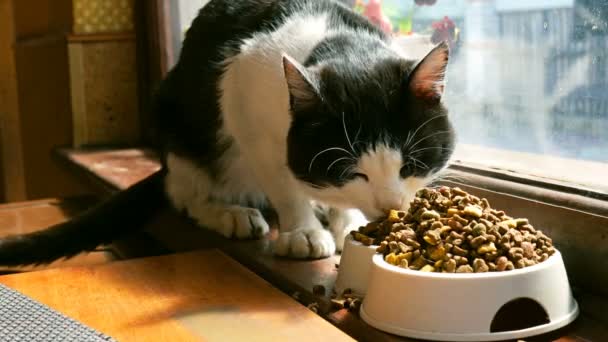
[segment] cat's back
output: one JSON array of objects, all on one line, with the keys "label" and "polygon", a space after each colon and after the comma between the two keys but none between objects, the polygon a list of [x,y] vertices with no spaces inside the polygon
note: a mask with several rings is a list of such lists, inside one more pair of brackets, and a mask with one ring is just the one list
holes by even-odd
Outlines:
[{"label": "cat's back", "polygon": [[[368,21],[335,0],[211,0],[199,12],[187,32],[176,64],[161,84],[157,93],[154,110],[163,140],[168,139],[181,149],[194,150],[193,154],[198,155],[210,150],[222,151],[217,145],[217,131],[221,128],[223,119],[218,91],[229,67],[230,60],[236,56],[243,55],[244,49],[250,48],[247,53],[264,55],[263,51],[274,52],[274,58],[267,64],[278,66],[281,60],[276,58],[278,51],[289,52],[301,61],[317,42],[322,39],[329,26],[336,28],[341,27],[367,30],[383,38],[383,33]],[[286,26],[293,27],[295,31],[286,30]],[[285,25],[291,21],[293,25]],[[255,57],[248,60],[255,61]]]},{"label": "cat's back", "polygon": [[[290,21],[299,20],[305,25],[306,18],[314,18],[325,17],[329,26],[345,28],[364,29],[380,36],[384,35],[382,31],[360,16],[356,14],[336,0],[212,0],[202,8],[186,34],[181,53],[181,65],[193,61],[201,62],[201,57],[207,57],[218,62],[222,58],[226,58],[239,53],[243,47],[243,41],[275,32]],[[307,27],[312,28],[313,22],[309,22]]]}]

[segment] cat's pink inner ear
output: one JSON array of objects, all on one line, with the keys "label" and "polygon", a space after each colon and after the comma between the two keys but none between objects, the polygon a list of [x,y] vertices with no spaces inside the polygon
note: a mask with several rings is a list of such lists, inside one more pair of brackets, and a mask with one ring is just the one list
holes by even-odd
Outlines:
[{"label": "cat's pink inner ear", "polygon": [[445,85],[445,75],[449,58],[449,49],[447,44],[444,42],[437,46],[425,57],[421,60],[410,75],[409,82],[409,86],[415,97],[427,102],[438,102],[441,98],[443,94]]},{"label": "cat's pink inner ear", "polygon": [[289,92],[295,104],[300,105],[304,105],[311,104],[317,100],[317,93],[315,88],[305,74],[304,67],[288,55],[284,55],[282,61],[286,80]]}]

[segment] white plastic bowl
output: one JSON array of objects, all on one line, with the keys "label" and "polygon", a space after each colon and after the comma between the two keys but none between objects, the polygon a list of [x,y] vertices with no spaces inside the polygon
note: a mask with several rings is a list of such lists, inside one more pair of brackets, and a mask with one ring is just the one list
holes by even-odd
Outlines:
[{"label": "white plastic bowl", "polygon": [[[374,255],[365,298],[362,304],[360,313],[363,320],[372,326],[384,331],[406,337],[440,341],[491,341],[524,338],[549,332],[570,324],[579,314],[578,305],[573,298],[561,254],[557,251],[548,260],[533,266],[522,269],[500,272],[458,274],[450,273],[431,273],[404,269],[385,262],[381,254]],[[516,320],[534,312],[545,314],[548,322],[513,330],[491,332],[493,323],[505,323],[509,318],[505,312],[507,308],[514,310],[516,314],[509,317]]]},{"label": "white plastic bowl", "polygon": [[352,235],[348,234],[345,238],[344,245],[341,256],[336,282],[334,287],[337,294],[341,294],[344,290],[348,288],[352,290],[353,294],[363,296],[366,292],[369,275],[372,265],[372,260],[378,246],[366,246],[359,242],[353,239]]}]

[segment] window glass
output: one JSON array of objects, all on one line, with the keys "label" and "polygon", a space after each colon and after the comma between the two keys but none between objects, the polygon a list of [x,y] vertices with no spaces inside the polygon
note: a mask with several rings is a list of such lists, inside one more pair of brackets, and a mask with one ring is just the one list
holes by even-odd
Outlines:
[{"label": "window glass", "polygon": [[608,174],[608,35],[608,0],[357,0],[350,5],[400,39],[404,50],[417,50],[411,47],[422,44],[431,45],[446,39],[452,48],[445,101],[451,111],[458,134],[457,160],[537,176],[572,182],[608,193],[608,182],[603,175]]}]

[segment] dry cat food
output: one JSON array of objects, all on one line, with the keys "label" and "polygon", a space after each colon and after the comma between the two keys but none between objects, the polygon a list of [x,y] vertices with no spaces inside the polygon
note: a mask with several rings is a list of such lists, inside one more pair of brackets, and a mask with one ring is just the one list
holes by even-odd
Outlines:
[{"label": "dry cat food", "polygon": [[441,187],[437,189],[426,188],[418,191],[408,211],[391,211],[388,217],[384,220],[372,222],[356,231],[351,232],[354,239],[366,245],[378,245],[377,251],[383,254],[386,261],[391,264],[410,269],[431,272],[463,273],[503,271],[524,268],[544,261],[555,253],[552,240],[540,231],[535,229],[525,218],[513,218],[498,210],[491,208],[487,199],[481,199],[458,188]]}]

